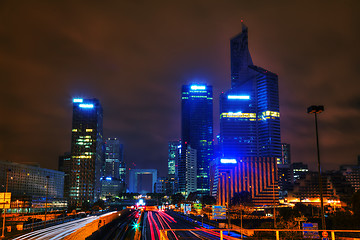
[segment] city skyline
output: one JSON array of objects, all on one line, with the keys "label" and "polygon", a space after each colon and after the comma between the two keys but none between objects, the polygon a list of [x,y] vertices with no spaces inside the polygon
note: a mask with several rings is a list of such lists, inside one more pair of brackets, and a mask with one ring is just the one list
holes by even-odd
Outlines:
[{"label": "city skyline", "polygon": [[[0,68],[3,84],[1,98],[2,117],[1,122],[0,160],[20,162],[39,162],[43,168],[57,169],[58,156],[70,150],[72,98],[98,98],[102,104],[104,111],[104,137],[118,137],[124,147],[124,158],[129,167],[142,168],[158,168],[161,176],[167,174],[167,141],[178,140],[181,135],[181,105],[178,95],[182,85],[196,81],[213,86],[214,106],[214,137],[219,134],[219,94],[230,87],[230,51],[229,40],[241,31],[241,18],[249,28],[249,47],[254,63],[278,74],[281,118],[281,141],[291,144],[292,163],[302,161],[312,169],[316,166],[315,128],[313,116],[306,113],[306,107],[315,104],[325,105],[325,110],[319,117],[320,150],[324,169],[337,169],[339,164],[356,164],[360,142],[359,135],[360,106],[357,56],[360,52],[358,45],[360,19],[355,11],[360,4],[354,1],[340,3],[316,2],[308,5],[303,2],[248,4],[231,1],[218,5],[214,2],[201,3],[189,3],[164,3],[160,5],[132,4],[105,5],[73,3],[3,3],[0,12],[6,23],[0,30]],[[275,11],[269,12],[269,6]]]}]

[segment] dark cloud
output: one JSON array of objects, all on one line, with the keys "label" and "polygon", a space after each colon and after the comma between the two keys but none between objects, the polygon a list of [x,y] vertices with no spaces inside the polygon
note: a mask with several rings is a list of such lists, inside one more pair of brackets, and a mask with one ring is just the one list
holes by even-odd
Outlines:
[{"label": "dark cloud", "polygon": [[170,1],[137,2],[113,1],[105,3],[94,1],[1,1],[0,6],[0,65],[1,86],[0,103],[1,114],[0,123],[0,156],[2,160],[39,162],[44,167],[56,169],[58,155],[70,149],[72,97],[99,98],[104,109],[104,127],[105,137],[118,137],[124,143],[126,160],[129,164],[135,162],[140,168],[158,168],[163,176],[166,172],[167,142],[180,137],[180,86],[193,81],[206,82],[214,86],[214,133],[218,135],[218,95],[230,87],[230,72],[229,39],[241,30],[240,21],[244,19],[249,28],[249,45],[254,63],[279,74],[282,141],[292,144],[292,161],[302,161],[316,167],[315,133],[313,116],[306,114],[306,108],[313,104],[325,104],[325,112],[319,116],[319,125],[322,160],[326,169],[334,168],[343,163],[354,163],[359,152],[360,138],[358,123],[360,119],[359,80],[360,30],[359,1],[318,1],[309,3],[302,1],[258,1],[250,3],[243,1],[231,0],[220,3],[216,1]]}]

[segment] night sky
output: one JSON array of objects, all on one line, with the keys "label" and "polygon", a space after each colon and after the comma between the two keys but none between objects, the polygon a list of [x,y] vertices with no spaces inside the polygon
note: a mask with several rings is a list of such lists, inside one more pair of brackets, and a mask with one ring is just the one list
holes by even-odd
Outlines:
[{"label": "night sky", "polygon": [[241,18],[249,28],[249,47],[254,64],[278,74],[279,83],[282,141],[291,144],[292,161],[308,163],[311,169],[316,170],[316,152],[314,116],[306,113],[307,106],[314,105],[325,105],[325,112],[319,116],[320,149],[324,169],[337,169],[340,164],[355,164],[360,151],[360,83],[360,1],[191,1],[0,1],[0,12],[0,160],[19,162],[38,162],[43,168],[57,169],[58,156],[70,150],[72,110],[72,97],[99,98],[104,110],[104,136],[119,138],[125,147],[125,160],[130,167],[143,168],[157,168],[163,177],[167,172],[167,141],[180,139],[180,111],[181,85],[193,82],[211,84],[214,88],[214,138],[219,132],[219,94],[230,88],[230,60],[229,39],[241,31]]}]

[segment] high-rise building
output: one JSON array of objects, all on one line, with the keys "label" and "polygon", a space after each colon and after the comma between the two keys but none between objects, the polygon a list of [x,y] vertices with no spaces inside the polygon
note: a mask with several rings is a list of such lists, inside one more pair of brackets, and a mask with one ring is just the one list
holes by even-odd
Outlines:
[{"label": "high-rise building", "polygon": [[117,138],[108,138],[105,142],[105,158],[104,173],[101,182],[102,189],[101,190],[101,197],[108,196],[118,196],[120,192],[125,192],[126,188],[125,187],[125,176],[126,172],[124,172],[125,164],[123,160],[123,146]]},{"label": "high-rise building", "polygon": [[71,162],[71,153],[67,152],[63,155],[59,156],[58,167],[58,171],[64,172],[65,173],[64,178],[64,196],[69,196],[69,190],[70,178]]},{"label": "high-rise building", "polygon": [[358,165],[341,165],[340,167],[340,171],[345,177],[348,182],[352,185],[355,190],[356,191],[360,190],[360,155],[358,158]]},{"label": "high-rise building", "polygon": [[[225,168],[230,170],[235,174],[234,177],[238,179],[243,179],[244,175],[236,175],[246,173],[249,171],[255,171],[254,175],[254,179],[260,179],[249,186],[253,189],[262,189],[262,193],[256,191],[253,193],[258,205],[259,203],[269,204],[268,188],[274,188],[276,193],[276,199],[278,199],[278,184],[277,163],[281,158],[280,120],[278,88],[278,76],[270,71],[254,65],[248,47],[248,28],[242,24],[242,32],[231,39],[230,43],[231,55],[231,89],[225,92],[220,95],[220,136],[219,138],[220,154],[217,158],[219,169]],[[250,169],[243,169],[234,165],[223,165],[220,159],[229,159],[234,161],[238,161],[242,159],[251,159],[244,162],[242,167]],[[218,184],[218,197],[226,192],[232,180],[228,180]],[[264,183],[261,179],[269,179],[272,175],[276,180],[266,181],[266,185],[257,185]],[[220,174],[211,174],[215,177],[224,177]],[[215,184],[221,179],[215,179],[211,182]],[[244,191],[235,187],[234,191]],[[267,167],[262,167],[263,163]]]},{"label": "high-rise building", "polygon": [[190,147],[190,145],[186,146],[182,145],[181,144],[179,150],[180,158],[178,170],[178,185],[177,192],[179,192],[185,196],[187,196],[192,192],[196,192],[197,190],[197,155],[197,150]]},{"label": "high-rise building", "polygon": [[123,148],[122,145],[118,139],[114,138],[108,138],[105,142],[105,167],[104,176],[106,177],[110,177],[118,179],[120,178],[120,163],[122,160],[122,156],[123,156],[122,152]]},{"label": "high-rise building", "polygon": [[[191,85],[183,85],[182,90],[182,140],[183,149],[187,149],[187,146],[189,146],[197,151],[197,172],[196,176],[197,186],[197,192],[201,194],[209,194],[209,164],[213,157],[213,105],[212,86],[206,85],[199,85],[193,84]],[[181,157],[180,164],[185,160]]]},{"label": "high-rise building", "polygon": [[0,161],[0,192],[6,192],[6,181],[7,183],[7,191],[11,193],[11,209],[8,211],[25,213],[32,212],[45,212],[45,203],[47,200],[48,207],[55,211],[56,210],[64,210],[66,207],[66,201],[64,198],[64,172],[41,168],[38,166],[34,166],[10,162]]},{"label": "high-rise building", "polygon": [[300,179],[306,178],[305,177],[308,172],[309,172],[308,165],[301,162],[296,162],[291,164],[293,172],[293,179],[294,183],[298,183]]},{"label": "high-rise building", "polygon": [[281,146],[282,150],[282,154],[281,159],[277,161],[278,173],[278,175],[279,179],[278,179],[280,191],[279,190],[280,196],[280,198],[283,198],[287,196],[288,191],[292,190],[294,181],[293,178],[293,172],[291,162],[290,148],[290,144],[284,143],[282,143]]},{"label": "high-rise building", "polygon": [[175,178],[177,169],[176,165],[178,164],[179,152],[179,146],[181,143],[181,141],[170,141],[168,144],[168,174],[169,178]]},{"label": "high-rise building", "polygon": [[168,144],[168,176],[166,184],[167,184],[166,192],[168,195],[172,195],[178,191],[178,166],[180,157],[181,141],[170,141]]},{"label": "high-rise building", "polygon": [[99,100],[95,99],[78,99],[73,99],[72,139],[71,142],[71,156],[70,183],[68,193],[69,205],[71,206],[80,207],[85,202],[92,202],[97,201],[100,195],[101,185],[100,181],[104,155],[103,142],[103,112]]},{"label": "high-rise building", "polygon": [[281,146],[282,152],[281,150],[282,154],[281,161],[277,163],[280,164],[291,164],[291,157],[290,144],[286,143],[282,143]]},{"label": "high-rise building", "polygon": [[220,95],[220,143],[222,155],[226,158],[249,157],[275,157],[276,160],[281,158],[280,121],[278,87],[278,79],[277,75],[267,70],[253,65],[251,57],[248,48],[248,39],[247,28],[244,24],[242,32],[231,40],[231,89]]}]

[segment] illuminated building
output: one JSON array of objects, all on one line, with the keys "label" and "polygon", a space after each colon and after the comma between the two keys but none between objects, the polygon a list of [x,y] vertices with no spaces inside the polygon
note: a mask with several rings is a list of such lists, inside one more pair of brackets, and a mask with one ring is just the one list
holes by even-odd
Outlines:
[{"label": "illuminated building", "polygon": [[292,163],[293,177],[294,183],[296,183],[301,179],[305,178],[306,175],[309,170],[308,169],[308,165],[301,162],[294,162],[296,163]]},{"label": "illuminated building", "polygon": [[184,145],[181,145],[180,151],[181,159],[179,164],[178,173],[178,192],[179,192],[185,196],[187,196],[192,192],[196,192],[197,190],[197,155],[197,150],[192,148],[188,145],[184,148],[183,149]]},{"label": "illuminated building", "polygon": [[[129,191],[133,193],[139,193],[143,194],[156,192],[155,191],[155,184],[157,180],[157,170],[155,169],[131,169],[129,173]],[[147,177],[151,177],[151,181],[148,181]]]},{"label": "illuminated building", "polygon": [[95,99],[73,99],[72,139],[71,140],[71,167],[69,175],[70,177],[70,184],[68,192],[69,205],[79,207],[85,202],[92,202],[97,201],[100,195],[101,186],[100,179],[102,175],[101,170],[103,163],[103,112],[99,100]]},{"label": "illuminated building", "polygon": [[123,182],[119,181],[121,180],[117,178],[107,177],[102,177],[101,180],[101,193],[100,197],[103,198],[110,197],[108,196],[115,197],[120,195],[119,193],[122,191],[123,187]]},{"label": "illuminated building", "polygon": [[63,154],[65,155],[59,156],[58,165],[58,170],[65,173],[64,178],[64,196],[68,196],[69,195],[68,190],[69,192],[70,177],[69,175],[71,167],[71,153],[66,152],[66,153]]},{"label": "illuminated building", "polygon": [[12,212],[43,212],[46,194],[48,191],[47,200],[50,206],[58,210],[66,208],[66,202],[64,198],[64,174],[63,172],[42,168],[35,166],[22,164],[11,162],[0,161],[0,192],[5,192],[6,184],[6,174],[8,171],[8,192],[11,192],[11,204]]},{"label": "illuminated building", "polygon": [[251,200],[254,205],[273,205],[275,196],[275,203],[278,204],[278,186],[276,180],[277,169],[276,167],[275,158],[265,157],[245,157],[243,158],[230,158],[232,159],[219,158],[211,162],[210,177],[212,179],[211,190],[211,195],[217,198],[217,205],[226,205],[230,199],[234,197],[235,193],[247,192],[251,196]]},{"label": "illuminated building", "polygon": [[[347,182],[345,177],[339,172],[330,171],[322,174],[322,188],[324,201],[326,202],[329,200],[339,200],[347,202],[350,202],[353,194],[354,190],[349,182]],[[301,201],[307,199],[314,201],[315,199],[319,199],[316,203],[320,205],[319,192],[318,173],[312,172],[306,172],[305,176],[298,180],[298,184],[295,185],[293,191],[289,192],[290,199],[298,199]]]},{"label": "illuminated building", "polygon": [[177,169],[176,166],[178,162],[179,154],[179,146],[181,143],[181,141],[172,141],[168,143],[168,176],[171,178],[175,178]]},{"label": "illuminated building", "polygon": [[282,154],[281,157],[281,161],[277,163],[280,164],[291,164],[291,157],[290,144],[284,143],[281,144],[281,150]]},{"label": "illuminated building", "polygon": [[360,155],[358,158],[358,165],[341,165],[340,167],[340,171],[345,177],[348,182],[352,185],[355,190],[356,191],[360,190]]},{"label": "illuminated building", "polygon": [[178,164],[180,156],[180,152],[179,151],[181,147],[181,141],[170,141],[168,144],[168,185],[166,189],[167,195],[171,195],[178,191],[177,190],[178,186]]},{"label": "illuminated building", "polygon": [[286,197],[289,190],[292,190],[294,180],[293,179],[293,172],[291,162],[290,148],[290,144],[284,143],[281,144],[282,150],[282,155],[280,161],[277,162],[278,172],[278,177],[280,198],[282,198]]},{"label": "illuminated building", "polygon": [[105,158],[104,175],[105,179],[111,177],[112,181],[106,181],[106,185],[108,185],[112,182],[113,183],[117,186],[120,186],[120,191],[115,195],[119,195],[119,192],[124,192],[126,190],[125,186],[126,174],[126,170],[125,163],[123,159],[123,146],[117,138],[108,138],[105,142]]},{"label": "illuminated building", "polygon": [[[259,181],[256,181],[248,187],[262,190],[256,191],[252,191],[255,203],[273,204],[273,200],[270,200],[267,194],[268,188],[275,187],[276,198],[278,202],[278,187],[277,168],[276,164],[281,158],[280,115],[279,109],[278,76],[274,73],[260,67],[254,65],[248,48],[248,30],[246,26],[242,24],[242,32],[231,39],[230,43],[231,55],[231,89],[225,92],[220,95],[220,135],[219,139],[220,155],[217,159],[218,163],[222,159],[251,159],[242,163],[245,168],[249,166],[250,170],[244,169],[236,165],[231,166],[231,164],[225,166],[219,165],[219,169],[229,169],[237,179],[243,179],[242,172],[246,172]],[[217,196],[222,198],[217,201],[224,202],[223,196],[229,186],[225,185],[232,183],[229,181],[221,180],[223,184],[219,184]],[[215,177],[225,177],[220,173],[217,175],[212,174],[214,178],[211,183],[216,185],[219,180]],[[242,191],[243,188],[234,187],[232,193],[238,191]],[[275,177],[275,182],[269,180],[271,176]],[[272,167],[262,167],[264,164]]]},{"label": "illuminated building", "polygon": [[[209,164],[213,157],[213,105],[212,86],[191,84],[191,85],[182,85],[182,121],[181,138],[183,146],[183,149],[187,149],[187,146],[197,150],[197,172],[196,176],[197,186],[197,192],[201,194],[209,194]],[[185,160],[182,156],[180,163]]]},{"label": "illuminated building", "polygon": [[280,121],[278,87],[278,79],[277,75],[267,70],[260,67],[254,66],[248,48],[248,41],[247,28],[244,24],[242,32],[238,35],[231,39],[231,89],[220,95],[220,145],[222,157],[227,158],[250,157],[273,157],[277,160],[281,158]]}]

